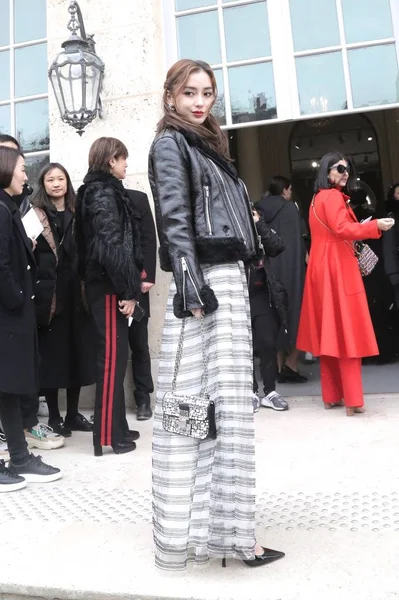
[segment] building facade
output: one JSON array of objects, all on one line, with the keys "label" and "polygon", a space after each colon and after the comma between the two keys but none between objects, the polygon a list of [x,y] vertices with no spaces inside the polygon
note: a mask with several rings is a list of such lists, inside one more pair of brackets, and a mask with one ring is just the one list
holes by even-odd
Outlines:
[{"label": "building facade", "polygon": [[[399,0],[121,0],[112,4],[103,0],[79,0],[88,33],[94,33],[97,52],[106,65],[102,97],[104,114],[87,127],[82,138],[61,120],[47,77],[47,69],[68,36],[69,0],[0,0],[0,131],[17,136],[26,152],[32,183],[41,166],[50,159],[66,165],[76,185],[80,183],[87,167],[88,150],[93,140],[102,135],[113,135],[123,140],[129,148],[128,186],[149,192],[147,177],[147,155],[159,116],[163,81],[167,67],[179,58],[196,58],[208,61],[215,69],[219,90],[215,113],[228,133],[232,154],[256,201],[273,173],[292,174],[306,202],[308,186],[322,153],[334,145],[350,153],[378,202],[394,179],[399,179]],[[159,347],[168,277],[161,273],[153,295],[151,346],[155,357]]]}]

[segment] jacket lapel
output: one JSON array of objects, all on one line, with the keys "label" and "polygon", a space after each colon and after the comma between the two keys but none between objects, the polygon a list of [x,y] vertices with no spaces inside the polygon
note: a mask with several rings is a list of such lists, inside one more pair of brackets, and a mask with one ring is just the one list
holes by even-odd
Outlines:
[{"label": "jacket lapel", "polygon": [[41,223],[43,227],[43,231],[42,234],[47,243],[54,254],[58,264],[58,254],[57,247],[52,229],[47,215],[45,211],[39,207],[35,207],[34,210]]}]

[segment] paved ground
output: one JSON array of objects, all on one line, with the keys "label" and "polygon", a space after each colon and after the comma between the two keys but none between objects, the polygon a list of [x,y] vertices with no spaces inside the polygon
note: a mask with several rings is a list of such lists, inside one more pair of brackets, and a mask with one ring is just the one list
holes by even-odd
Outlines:
[{"label": "paved ground", "polygon": [[153,565],[151,529],[150,472],[151,422],[140,424],[142,439],[136,452],[123,456],[107,453],[101,458],[92,457],[90,435],[74,434],[67,447],[45,454],[45,458],[64,469],[65,475],[62,481],[44,487],[32,486],[18,493],[0,496],[0,533],[1,537],[0,598],[10,600],[17,597],[86,600],[158,599],[233,600],[390,600],[399,598],[399,437],[398,433],[399,395],[368,397],[368,413],[347,419],[342,408],[324,412],[318,398],[292,398],[290,412],[276,413],[263,408],[256,418],[258,487],[258,538],[263,543],[287,551],[285,560],[253,571],[236,561],[230,561],[224,570],[217,561],[202,569],[192,567],[182,575],[166,575],[158,572]]}]

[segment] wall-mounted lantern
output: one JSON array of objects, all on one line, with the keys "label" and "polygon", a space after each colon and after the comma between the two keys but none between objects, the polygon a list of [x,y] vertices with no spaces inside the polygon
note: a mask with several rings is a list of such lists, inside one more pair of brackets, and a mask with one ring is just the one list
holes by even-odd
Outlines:
[{"label": "wall-mounted lantern", "polygon": [[68,9],[71,17],[67,27],[71,34],[68,40],[62,43],[63,50],[54,60],[49,70],[49,76],[54,92],[62,120],[76,129],[77,133],[81,136],[86,126],[98,116],[102,118],[102,109],[100,96],[104,72],[104,63],[97,55],[95,51],[95,43],[92,35],[86,35],[84,24],[80,8],[77,2],[72,0]]}]

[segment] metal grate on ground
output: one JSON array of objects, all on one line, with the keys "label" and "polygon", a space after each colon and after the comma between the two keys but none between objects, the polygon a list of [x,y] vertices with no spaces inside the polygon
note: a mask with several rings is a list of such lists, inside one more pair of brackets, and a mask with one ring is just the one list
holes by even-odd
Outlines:
[{"label": "metal grate on ground", "polygon": [[[310,531],[320,528],[325,528],[331,531],[337,530],[382,532],[388,530],[399,531],[399,492],[347,493],[327,493],[318,492],[313,494],[285,492],[271,494],[264,492],[259,496],[257,510],[257,526],[262,529],[282,528],[288,530],[299,528]],[[111,490],[88,487],[78,491],[72,488],[42,487],[0,496],[0,524],[12,522],[81,522],[122,524],[151,523],[151,494],[149,490],[139,493],[133,489]]]}]

